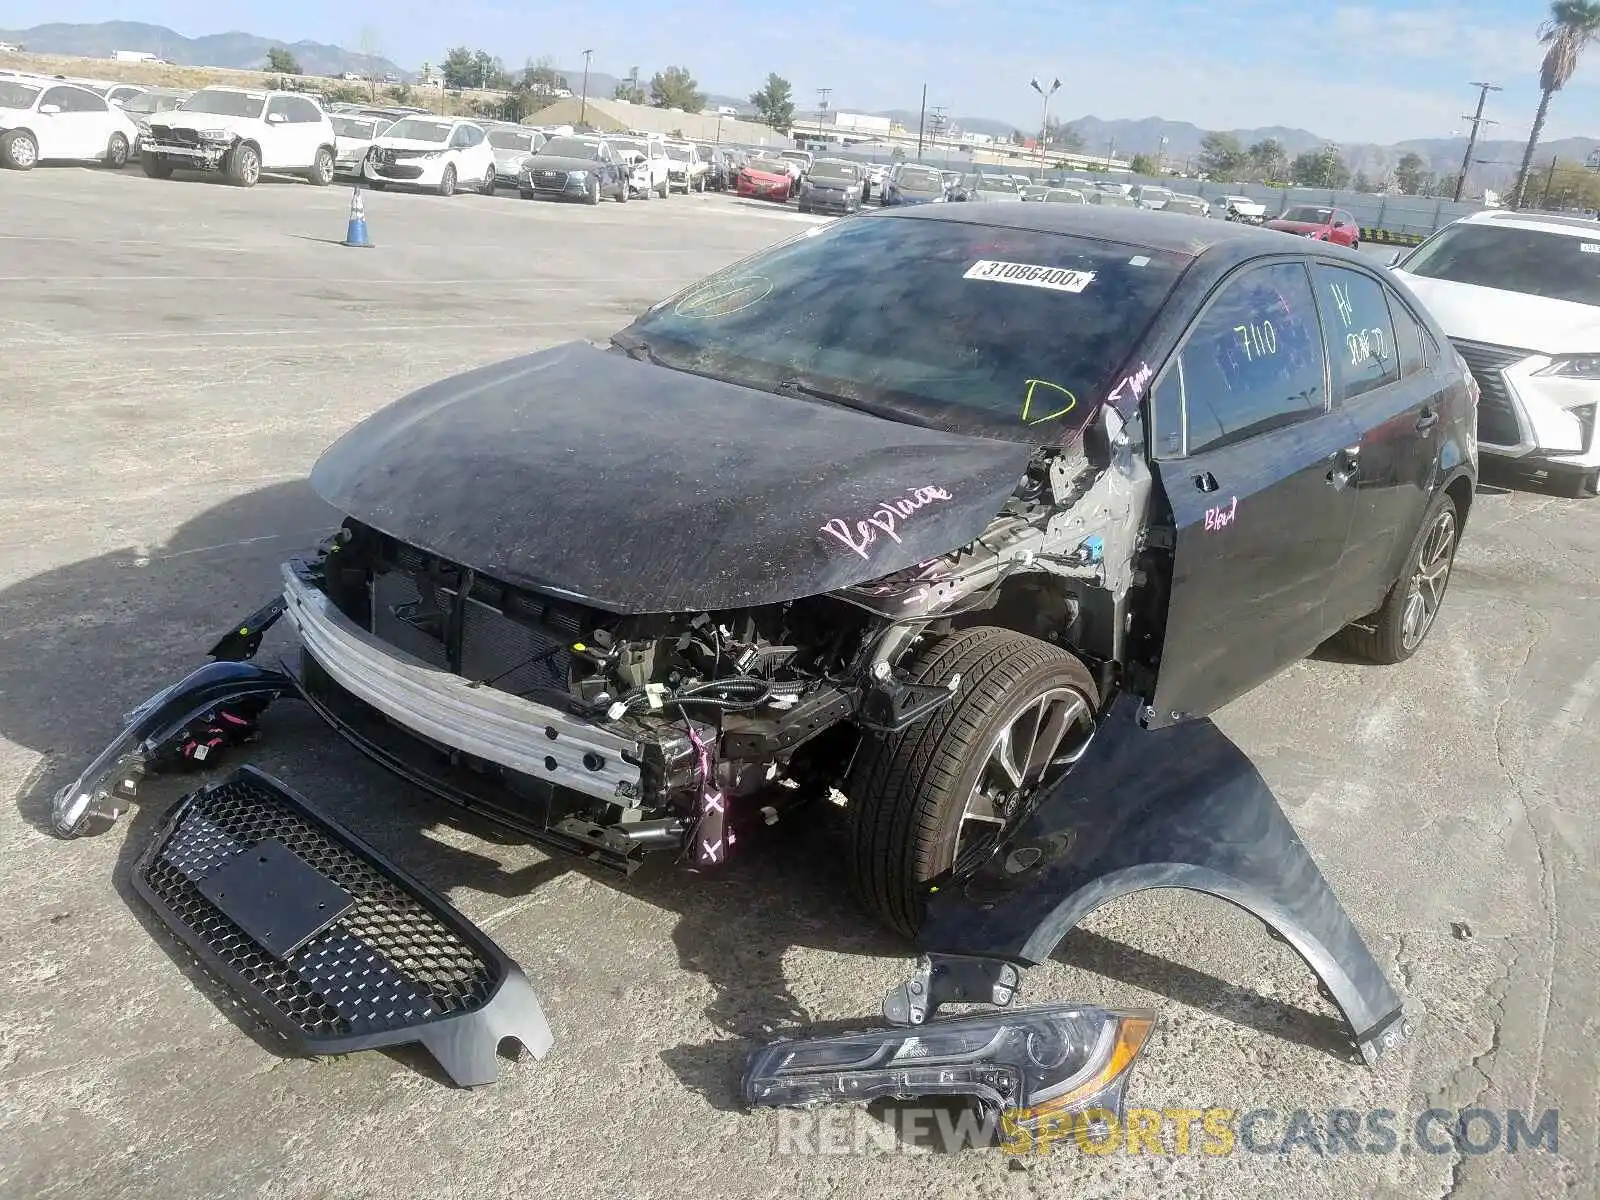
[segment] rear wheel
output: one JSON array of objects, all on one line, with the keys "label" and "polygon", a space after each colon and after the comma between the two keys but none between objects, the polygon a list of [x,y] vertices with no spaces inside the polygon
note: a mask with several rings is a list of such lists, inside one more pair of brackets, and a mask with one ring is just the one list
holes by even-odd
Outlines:
[{"label": "rear wheel", "polygon": [[658,186],[658,193],[661,198],[665,199],[670,197],[670,182],[664,181]]},{"label": "rear wheel", "polygon": [[169,179],[173,173],[173,166],[165,160],[150,152],[146,151],[141,153],[140,159],[142,169],[147,176],[157,179]]},{"label": "rear wheel", "polygon": [[327,186],[332,183],[334,176],[334,156],[332,150],[326,147],[322,147],[317,151],[312,165],[308,170],[306,178],[313,186]]},{"label": "rear wheel", "polygon": [[1429,507],[1413,543],[1401,575],[1392,586],[1382,606],[1374,614],[1343,629],[1334,639],[1348,650],[1375,663],[1390,665],[1405,661],[1420,648],[1440,608],[1449,579],[1459,535],[1459,516],[1455,501],[1442,490]]},{"label": "rear wheel", "polygon": [[103,160],[104,165],[113,170],[120,170],[127,164],[130,154],[130,148],[126,136],[119,132],[111,134]]},{"label": "rear wheel", "polygon": [[490,168],[484,179],[480,188],[481,195],[492,196],[496,194],[497,186],[496,174],[494,169]]},{"label": "rear wheel", "polygon": [[38,160],[38,145],[32,134],[23,130],[15,130],[0,136],[0,164],[7,168],[17,170],[31,170]]},{"label": "rear wheel", "polygon": [[443,197],[449,197],[453,195],[456,189],[457,175],[454,165],[450,164],[445,167],[437,188],[438,194]]},{"label": "rear wheel", "polygon": [[247,143],[240,143],[229,153],[225,170],[228,181],[236,186],[249,188],[254,186],[259,180],[261,171],[261,161],[259,153],[253,146]]},{"label": "rear wheel", "polygon": [[630,199],[631,187],[628,181],[624,180],[620,182],[616,192],[614,198],[618,203],[625,203]]},{"label": "rear wheel", "polygon": [[928,719],[900,734],[870,738],[861,746],[848,780],[851,873],[858,898],[873,915],[902,934],[913,935],[922,921],[927,882],[998,831],[1006,819],[1038,789],[1050,786],[1073,766],[1093,735],[1099,691],[1084,664],[1064,649],[1004,628],[977,626],[935,640],[918,654],[909,671],[914,682],[937,686],[960,674],[956,697]]},{"label": "rear wheel", "polygon": [[1548,473],[1548,482],[1551,489],[1560,495],[1573,498],[1583,498],[1593,496],[1600,491],[1600,471],[1592,470],[1575,470],[1557,471],[1553,470]]}]

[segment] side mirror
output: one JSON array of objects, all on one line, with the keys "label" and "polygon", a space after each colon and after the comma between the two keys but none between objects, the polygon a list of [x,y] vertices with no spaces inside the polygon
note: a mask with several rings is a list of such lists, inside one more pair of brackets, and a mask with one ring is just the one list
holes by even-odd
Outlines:
[{"label": "side mirror", "polygon": [[1404,249],[1395,249],[1387,256],[1386,265],[1390,267],[1397,267],[1405,255]]},{"label": "side mirror", "polygon": [[268,114],[266,119],[268,123],[279,124],[286,121],[286,116],[280,112],[273,112]]},{"label": "side mirror", "polygon": [[52,103],[49,103],[40,105],[37,111],[42,114],[51,115],[58,114],[62,111],[60,105]]}]

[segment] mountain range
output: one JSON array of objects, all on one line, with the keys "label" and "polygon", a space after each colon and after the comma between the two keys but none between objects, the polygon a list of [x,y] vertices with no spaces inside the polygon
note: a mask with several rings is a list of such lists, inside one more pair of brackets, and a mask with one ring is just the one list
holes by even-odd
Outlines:
[{"label": "mountain range", "polygon": [[[125,21],[92,24],[47,24],[24,30],[0,31],[0,40],[18,43],[33,52],[108,59],[115,50],[149,51],[176,65],[260,69],[272,47],[288,49],[306,74],[329,75],[350,71],[415,79],[418,72],[403,69],[376,51],[358,54],[337,46],[309,41],[284,42],[238,31],[189,39],[164,26]],[[1230,131],[1244,147],[1267,138],[1276,139],[1289,156],[1330,144],[1336,145],[1351,169],[1377,181],[1388,175],[1407,152],[1421,156],[1427,170],[1446,176],[1459,171],[1466,139],[1419,139],[1392,144],[1338,143],[1304,129],[1268,126]],[[1167,165],[1179,166],[1198,154],[1207,131],[1191,123],[1160,118],[1104,119],[1089,115],[1070,122],[1090,151],[1103,153],[1112,148],[1120,155],[1163,154]],[[1479,186],[1504,187],[1514,175],[1524,147],[1519,142],[1503,139],[1481,141],[1475,149],[1474,179]],[[1542,143],[1537,161],[1544,168],[1553,158],[1581,164],[1600,146],[1595,138],[1569,138]],[[955,117],[951,123],[964,130],[1008,138],[1016,128],[1012,123],[982,116]],[[590,70],[588,92],[593,97],[610,97],[621,77]],[[752,110],[747,98],[708,93],[707,106],[733,105],[746,114]],[[892,117],[910,129],[917,128],[918,111],[893,108],[871,114]],[[575,92],[583,75],[580,70],[560,70]],[[845,103],[834,109],[856,112]],[[646,82],[651,72],[640,70]]]}]

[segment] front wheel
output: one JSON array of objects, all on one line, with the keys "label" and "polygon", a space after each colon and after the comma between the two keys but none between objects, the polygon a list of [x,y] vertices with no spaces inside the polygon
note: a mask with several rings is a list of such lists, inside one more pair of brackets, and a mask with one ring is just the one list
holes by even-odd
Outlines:
[{"label": "front wheel", "polygon": [[449,197],[453,195],[456,189],[457,175],[453,164],[445,167],[437,188],[438,194],[443,197]]},{"label": "front wheel", "polygon": [[148,151],[143,151],[141,155],[141,166],[145,174],[149,177],[157,179],[169,179],[173,173],[173,167],[169,162]]},{"label": "front wheel", "polygon": [[38,162],[38,144],[31,134],[26,131],[17,130],[9,132],[0,137],[0,164],[9,169],[20,170],[31,170]]},{"label": "front wheel", "polygon": [[670,182],[664,181],[659,185],[658,192],[659,197],[665,199],[670,198]]},{"label": "front wheel", "polygon": [[601,189],[598,179],[591,177],[585,197],[585,203],[592,206],[596,206],[600,203],[601,195]]},{"label": "front wheel", "polygon": [[261,170],[261,161],[259,153],[254,147],[246,143],[240,143],[229,154],[226,166],[226,174],[229,181],[236,186],[248,188],[253,186],[259,181]]},{"label": "front wheel", "polygon": [[328,186],[333,182],[335,165],[333,151],[323,146],[317,151],[312,165],[308,170],[306,178],[313,186]]},{"label": "front wheel", "polygon": [[631,186],[627,181],[623,181],[619,186],[613,198],[619,203],[626,203],[630,198],[631,190]]},{"label": "front wheel", "polygon": [[902,934],[913,936],[923,919],[927,883],[997,834],[1007,819],[1037,791],[1053,784],[1079,759],[1093,735],[1099,692],[1084,663],[1062,648],[1004,628],[976,626],[939,638],[920,651],[908,669],[913,682],[940,687],[959,674],[956,696],[926,720],[899,734],[866,737],[844,787],[849,800],[850,869],[857,897],[874,916]]},{"label": "front wheel", "polygon": [[119,132],[111,134],[103,161],[105,166],[114,170],[119,170],[126,166],[130,156],[130,147],[126,136]]},{"label": "front wheel", "polygon": [[1408,554],[1400,578],[1394,582],[1382,606],[1374,614],[1343,629],[1335,639],[1354,654],[1378,664],[1391,665],[1405,661],[1419,649],[1433,623],[1442,602],[1449,579],[1458,542],[1460,522],[1456,503],[1448,493],[1441,490],[1429,507]]},{"label": "front wheel", "polygon": [[488,196],[492,196],[496,194],[497,188],[497,179],[495,171],[492,167],[486,175],[481,185],[480,190],[481,194]]}]

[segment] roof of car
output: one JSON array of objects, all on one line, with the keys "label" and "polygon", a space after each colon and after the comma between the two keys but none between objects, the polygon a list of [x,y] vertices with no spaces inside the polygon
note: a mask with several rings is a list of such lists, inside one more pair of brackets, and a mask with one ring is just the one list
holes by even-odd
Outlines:
[{"label": "roof of car", "polygon": [[[1304,239],[1265,228],[1211,219],[1116,207],[967,203],[885,209],[869,218],[948,221],[1041,232],[1071,234],[1125,243],[1194,257],[1219,247],[1240,255],[1281,253],[1310,248]],[[1320,241],[1313,245],[1318,254],[1327,252],[1330,244]]]},{"label": "roof of car", "polygon": [[1557,214],[1544,214],[1497,210],[1488,210],[1472,214],[1462,220],[1470,223],[1508,225],[1518,228],[1538,230],[1570,236],[1585,234],[1592,236],[1600,234],[1600,221],[1583,217]]}]

